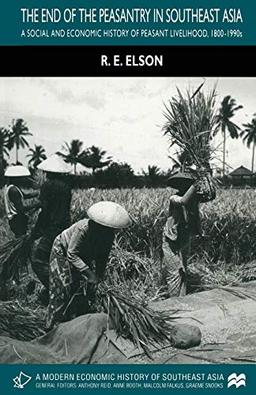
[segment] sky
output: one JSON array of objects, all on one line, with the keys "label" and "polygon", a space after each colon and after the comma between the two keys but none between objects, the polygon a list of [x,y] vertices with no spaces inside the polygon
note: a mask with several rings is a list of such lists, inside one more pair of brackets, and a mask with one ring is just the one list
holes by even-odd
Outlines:
[{"label": "sky", "polygon": [[[43,145],[48,156],[60,150],[64,142],[69,142],[73,139],[83,140],[85,148],[94,145],[103,148],[116,161],[127,162],[138,172],[150,165],[155,165],[165,170],[173,166],[168,156],[170,152],[168,139],[163,135],[162,128],[165,122],[163,112],[165,103],[176,94],[177,87],[183,91],[187,88],[195,89],[203,82],[203,78],[152,77],[134,78],[130,77],[124,78],[113,77],[53,78],[26,77],[18,78],[0,78],[0,126],[7,126],[11,124],[12,119],[20,118],[24,119],[33,135],[27,139],[31,145]],[[243,109],[239,110],[232,120],[240,126],[251,121],[252,117],[256,112],[256,78],[217,78],[207,78],[203,89],[208,92],[216,84],[218,104],[227,95],[231,95],[237,103],[243,105]],[[227,139],[227,162],[231,169],[243,165],[251,169],[251,151],[239,140]],[[20,159],[25,165],[27,150],[20,150]],[[214,144],[219,145],[221,138],[220,134]],[[219,151],[219,159],[223,155]],[[11,160],[15,157],[12,152]]]}]

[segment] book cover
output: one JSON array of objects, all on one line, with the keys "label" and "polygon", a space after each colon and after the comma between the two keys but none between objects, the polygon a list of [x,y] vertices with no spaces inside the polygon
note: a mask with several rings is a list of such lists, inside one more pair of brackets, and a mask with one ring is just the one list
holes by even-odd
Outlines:
[{"label": "book cover", "polygon": [[13,0],[1,5],[0,24],[1,65],[0,74],[0,393],[4,395],[15,393],[91,393],[173,393],[227,394],[238,391],[251,395],[255,393],[256,331],[255,205],[256,81],[254,68],[256,6],[248,0],[217,0],[212,4],[201,0],[187,1],[119,1],[45,0]]}]

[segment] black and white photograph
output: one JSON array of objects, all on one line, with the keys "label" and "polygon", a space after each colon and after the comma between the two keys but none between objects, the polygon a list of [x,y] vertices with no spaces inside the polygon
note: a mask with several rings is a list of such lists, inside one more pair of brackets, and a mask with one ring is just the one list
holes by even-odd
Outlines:
[{"label": "black and white photograph", "polygon": [[203,77],[0,77],[0,364],[230,364],[256,363],[256,170],[256,77]]}]

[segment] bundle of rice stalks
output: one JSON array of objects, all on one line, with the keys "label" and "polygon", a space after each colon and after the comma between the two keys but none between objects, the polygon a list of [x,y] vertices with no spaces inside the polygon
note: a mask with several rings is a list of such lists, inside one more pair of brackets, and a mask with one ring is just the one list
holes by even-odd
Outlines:
[{"label": "bundle of rice stalks", "polygon": [[128,290],[131,295],[134,293],[144,300],[154,297],[159,288],[160,260],[151,258],[137,252],[132,251],[128,251],[120,247],[120,243],[115,243],[115,247],[112,252],[108,265],[108,269],[106,275],[105,280],[108,286],[119,287],[122,283],[124,288]]},{"label": "bundle of rice stalks", "polygon": [[138,298],[132,297],[122,289],[119,289],[115,287],[109,287],[103,283],[99,285],[98,297],[105,313],[107,313],[117,332],[117,334],[123,337],[128,338],[140,349],[142,348],[147,355],[151,357],[149,346],[154,346],[154,347],[163,345],[166,341],[171,342],[171,336],[172,326],[170,322],[173,318],[178,318],[173,315],[178,311],[168,312],[160,312],[152,310]]},{"label": "bundle of rice stalks", "polygon": [[193,164],[199,167],[208,167],[211,159],[215,150],[211,146],[211,140],[213,135],[218,127],[218,122],[215,99],[216,95],[215,87],[207,96],[201,91],[202,85],[192,94],[188,90],[183,94],[177,89],[178,94],[177,97],[173,97],[165,107],[164,114],[167,120],[163,128],[164,134],[170,137],[171,146],[175,145],[179,147],[183,157],[184,164],[189,166]]},{"label": "bundle of rice stalks", "polygon": [[0,336],[6,336],[20,340],[27,341],[31,340],[45,333],[45,321],[42,312],[38,311],[33,312],[31,309],[22,307],[17,301],[15,302],[0,302]]},{"label": "bundle of rice stalks", "polygon": [[28,259],[33,241],[31,234],[27,234],[19,238],[11,240],[0,246],[0,284],[9,280],[19,280],[20,273],[27,267],[27,259]]}]

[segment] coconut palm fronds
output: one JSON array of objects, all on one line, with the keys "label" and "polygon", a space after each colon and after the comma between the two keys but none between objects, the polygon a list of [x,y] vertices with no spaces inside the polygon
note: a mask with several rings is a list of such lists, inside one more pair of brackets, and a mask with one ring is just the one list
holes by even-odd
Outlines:
[{"label": "coconut palm fronds", "polygon": [[211,146],[211,140],[215,130],[217,127],[217,117],[215,97],[216,97],[216,92],[215,88],[208,94],[203,93],[200,86],[193,95],[187,90],[184,94],[177,88],[177,97],[172,97],[168,104],[165,105],[165,110],[164,115],[167,120],[163,128],[164,134],[170,137],[171,146],[175,145],[179,147],[182,153],[187,159],[187,161],[199,167],[204,167],[209,165],[209,162],[213,155],[214,150]]},{"label": "coconut palm fronds", "polygon": [[16,239],[11,240],[6,243],[0,247],[0,282],[9,280],[14,279],[18,279],[21,272],[27,265],[27,260],[29,256],[33,240],[31,234],[28,234]]},{"label": "coconut palm fronds", "polygon": [[31,309],[22,307],[18,302],[9,301],[7,302],[0,302],[0,336],[6,336],[20,340],[27,341],[31,340],[45,333],[45,322],[43,314],[40,312],[33,312]]},{"label": "coconut palm fronds", "polygon": [[[109,316],[118,335],[128,338],[140,349],[142,348],[147,355],[151,357],[149,346],[154,346],[163,344],[166,341],[170,341],[172,327],[170,323],[171,319],[176,317],[171,315],[171,312],[163,312],[155,311],[146,306],[141,300],[124,293],[125,292],[113,287],[109,287],[102,283],[99,287],[99,295],[100,303],[104,310]],[[176,310],[173,314],[177,312]]]}]

